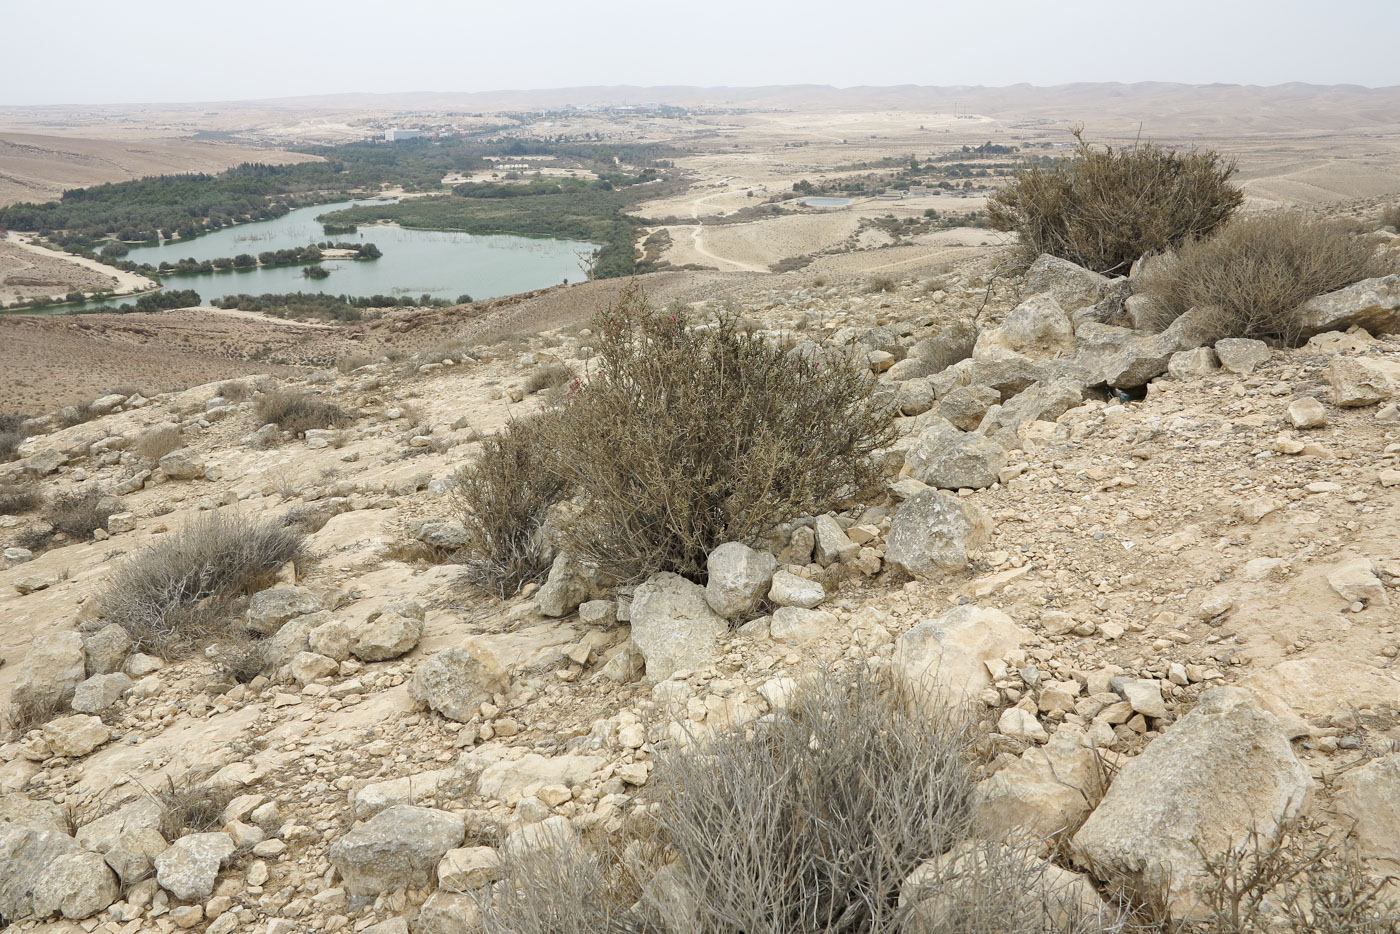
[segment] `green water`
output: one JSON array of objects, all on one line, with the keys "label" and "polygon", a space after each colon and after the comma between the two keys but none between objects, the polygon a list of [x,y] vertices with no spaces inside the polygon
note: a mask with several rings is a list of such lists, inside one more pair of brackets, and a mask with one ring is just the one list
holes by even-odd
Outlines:
[{"label": "green water", "polygon": [[[476,299],[492,298],[585,279],[581,265],[597,246],[587,242],[405,229],[391,226],[363,227],[353,234],[326,235],[315,217],[367,201],[347,201],[297,209],[280,218],[225,228],[190,240],[131,248],[127,260],[155,265],[191,257],[199,261],[306,245],[320,241],[375,243],[384,254],[377,260],[325,260],[321,264],[331,275],[317,281],[303,276],[304,266],[257,268],[161,278],[167,290],[195,289],[204,302],[237,294],[305,292],[358,296],[430,296],[451,301],[466,293]],[[104,301],[41,310],[52,313],[93,310],[135,300],[132,296]]]}]

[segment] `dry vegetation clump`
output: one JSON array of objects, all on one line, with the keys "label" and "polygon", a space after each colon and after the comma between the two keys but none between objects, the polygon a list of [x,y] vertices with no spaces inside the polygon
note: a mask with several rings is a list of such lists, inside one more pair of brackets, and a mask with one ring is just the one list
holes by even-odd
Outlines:
[{"label": "dry vegetation clump", "polygon": [[882,275],[871,278],[866,284],[865,292],[873,294],[892,292],[896,291],[898,287],[896,280],[892,277],[887,275]]},{"label": "dry vegetation clump", "polygon": [[357,354],[340,358],[335,364],[337,371],[343,374],[348,374],[361,367],[369,365],[375,362],[376,359],[367,355]]},{"label": "dry vegetation clump", "polygon": [[[866,665],[848,672],[818,674],[773,719],[724,732],[709,740],[663,751],[650,787],[654,803],[642,820],[628,822],[620,839],[594,849],[583,842],[536,849],[533,856],[507,864],[504,881],[476,893],[484,931],[499,934],[686,931],[690,934],[838,934],[1112,934],[1126,929],[1120,912],[1083,915],[1045,878],[1050,868],[1032,853],[1032,847],[968,843],[969,802],[975,778],[968,763],[970,731],[953,711],[931,716]],[[958,846],[969,855],[921,874],[918,886],[904,885],[916,868]]]},{"label": "dry vegetation clump", "polygon": [[218,395],[230,402],[236,403],[245,401],[252,396],[252,388],[245,382],[232,380],[223,383],[219,386]]},{"label": "dry vegetation clump", "polygon": [[26,437],[20,428],[26,417],[15,415],[0,415],[0,463],[17,459],[19,446]]},{"label": "dry vegetation clump", "polygon": [[0,722],[4,727],[0,735],[18,739],[31,730],[39,728],[65,711],[67,702],[50,695],[11,692],[9,705],[4,709]]},{"label": "dry vegetation clump", "polygon": [[177,425],[163,425],[151,429],[143,434],[136,442],[135,449],[139,456],[151,463],[157,462],[162,457],[183,446],[183,438]]},{"label": "dry vegetation clump", "polygon": [[527,379],[524,388],[526,394],[533,394],[546,389],[552,389],[568,383],[573,377],[573,372],[565,365],[561,363],[550,363],[540,365],[534,368]]},{"label": "dry vegetation clump", "polygon": [[1400,904],[1386,897],[1393,878],[1379,878],[1369,872],[1349,838],[1328,837],[1306,822],[1294,822],[1269,839],[1253,831],[1235,847],[1219,854],[1204,854],[1207,879],[1201,898],[1208,915],[1201,929],[1207,934],[1397,934],[1400,930]]},{"label": "dry vegetation clump", "polygon": [[105,529],[109,517],[121,510],[120,503],[99,487],[91,486],[53,496],[45,505],[40,515],[48,527],[32,531],[21,537],[21,545],[34,550],[45,548],[59,535],[78,541],[92,540],[97,529]]},{"label": "dry vegetation clump", "polygon": [[468,532],[469,543],[463,550],[463,560],[473,584],[503,596],[542,576],[551,561],[550,548],[541,532],[550,508],[563,498],[565,485],[553,463],[553,439],[557,433],[557,415],[544,413],[513,422],[495,435],[484,439],[479,457],[458,472],[456,498],[460,518]]},{"label": "dry vegetation clump", "polygon": [[303,556],[304,532],[286,525],[213,511],[126,560],[111,578],[98,604],[103,617],[126,628],[139,650],[172,657],[187,653],[200,643],[219,634],[227,623],[226,614],[234,600],[269,586],[282,566]]},{"label": "dry vegetation clump", "polygon": [[353,422],[354,416],[343,408],[313,393],[291,389],[274,389],[260,397],[256,406],[256,416],[262,424],[273,423],[283,430],[298,434],[313,429],[329,429],[345,427]]},{"label": "dry vegetation clump", "polygon": [[1192,241],[1145,264],[1138,291],[1150,299],[1156,317],[1150,323],[1161,330],[1190,308],[1211,306],[1219,310],[1216,328],[1219,336],[1246,337],[1296,343],[1300,332],[1295,310],[1310,298],[1386,272],[1370,244],[1347,226],[1292,213],[1237,218],[1210,239]]},{"label": "dry vegetation clump", "polygon": [[0,515],[20,515],[34,511],[44,502],[41,486],[36,481],[27,483],[14,483],[0,485]]},{"label": "dry vegetation clump", "polygon": [[1379,226],[1386,227],[1391,227],[1400,230],[1400,204],[1395,204],[1383,209],[1379,217]]},{"label": "dry vegetation clump", "polygon": [[1018,233],[1020,258],[1027,266],[1038,254],[1049,253],[1106,275],[1125,274],[1137,258],[1208,236],[1229,219],[1243,201],[1243,192],[1229,182],[1237,170],[1236,162],[1208,149],[1175,152],[1151,143],[1120,149],[1091,147],[1077,131],[1078,155],[1052,168],[1031,167],[1018,173],[1016,179],[988,201],[988,220],[993,229]]},{"label": "dry vegetation clump", "polygon": [[161,809],[161,830],[167,838],[173,840],[192,833],[203,833],[216,829],[223,823],[222,813],[236,793],[235,787],[221,788],[207,782],[207,775],[189,775],[178,782],[166,775],[166,784],[149,793]]},{"label": "dry vegetation clump", "polygon": [[598,372],[562,400],[550,439],[557,455],[552,461],[581,508],[561,533],[564,550],[623,582],[665,570],[702,580],[707,553],[726,541],[753,542],[779,521],[825,509],[877,480],[872,453],[892,442],[892,407],[874,394],[869,374],[842,356],[817,360],[786,354],[757,335],[745,334],[731,318],[705,328],[692,327],[682,315],[652,310],[638,286],[628,286],[596,321],[601,361]]}]

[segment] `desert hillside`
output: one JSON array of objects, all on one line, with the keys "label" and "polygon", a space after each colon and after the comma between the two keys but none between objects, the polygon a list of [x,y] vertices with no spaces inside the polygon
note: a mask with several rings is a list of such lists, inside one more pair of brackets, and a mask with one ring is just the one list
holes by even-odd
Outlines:
[{"label": "desert hillside", "polygon": [[[574,852],[579,840],[643,840],[665,798],[668,756],[778,721],[822,671],[872,670],[927,706],[966,701],[972,712],[971,840],[997,841],[1018,826],[1056,842],[1025,852],[1037,879],[1060,879],[1080,909],[1105,914],[1124,891],[1152,892],[1176,915],[1190,917],[1205,884],[1204,848],[1308,813],[1314,841],[1347,827],[1371,869],[1400,862],[1400,682],[1394,601],[1400,598],[1400,340],[1400,288],[1392,275],[1309,304],[1309,338],[1294,350],[1238,339],[1207,343],[1184,326],[1147,334],[1121,317],[1131,286],[1045,256],[1020,277],[997,276],[991,257],[965,256],[929,274],[826,279],[748,276],[687,296],[679,273],[656,277],[657,296],[700,322],[731,313],[792,355],[854,359],[899,413],[877,484],[825,514],[790,517],[761,541],[712,552],[708,584],[665,574],[621,587],[562,555],[543,580],[501,600],[469,585],[457,478],[507,423],[551,405],[570,380],[595,372],[599,346],[580,298],[609,302],[605,283],[499,306],[517,333],[502,334],[487,308],[477,337],[385,355],[387,336],[431,335],[450,311],[368,324],[340,366],[208,381],[179,392],[107,395],[67,428],[61,415],[25,422],[18,460],[4,468],[9,507],[0,584],[0,692],[13,731],[0,749],[0,912],[18,928],[115,932],[161,929],[470,932],[498,877],[529,854]],[[118,599],[143,563],[175,561],[197,538],[259,522],[305,543],[246,595],[221,603],[202,635],[133,628]],[[629,849],[643,900],[688,930],[672,871]],[[936,919],[939,907],[910,877],[903,890]],[[272,353],[296,336],[257,321]],[[85,525],[64,518],[82,501],[100,517]]]}]

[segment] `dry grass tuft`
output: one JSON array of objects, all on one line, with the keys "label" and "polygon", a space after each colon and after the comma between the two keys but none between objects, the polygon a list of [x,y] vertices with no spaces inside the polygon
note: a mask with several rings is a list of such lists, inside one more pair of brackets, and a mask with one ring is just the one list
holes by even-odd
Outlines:
[{"label": "dry grass tuft", "polygon": [[19,445],[24,441],[25,436],[20,427],[27,418],[16,415],[0,415],[0,462],[6,462],[17,458]]},{"label": "dry grass tuft", "polygon": [[0,731],[0,735],[7,735],[16,740],[31,730],[39,728],[65,711],[67,703],[55,697],[11,692],[10,701],[3,713],[4,730]]},{"label": "dry grass tuft", "polygon": [[1295,310],[1310,298],[1385,272],[1371,245],[1346,226],[1289,213],[1235,219],[1213,238],[1186,243],[1174,252],[1152,259],[1143,271],[1139,291],[1151,300],[1156,318],[1149,323],[1161,330],[1191,308],[1210,306],[1220,310],[1215,328],[1219,337],[1249,337],[1296,344],[1300,335]]},{"label": "dry grass tuft", "polygon": [[1151,143],[1120,149],[1091,147],[1077,131],[1078,156],[1048,170],[1035,166],[1022,172],[988,201],[988,219],[993,229],[1016,232],[1020,239],[1020,259],[1026,265],[1045,252],[1107,275],[1125,274],[1137,258],[1207,236],[1228,220],[1244,200],[1242,190],[1229,183],[1236,171],[1236,162],[1210,150],[1172,151]]},{"label": "dry grass tuft", "polygon": [[173,840],[185,835],[212,831],[222,825],[222,812],[235,795],[233,789],[218,788],[207,782],[208,775],[189,775],[178,782],[167,776],[165,785],[150,793],[161,809],[161,830],[168,839]]},{"label": "dry grass tuft", "polygon": [[48,547],[59,534],[75,541],[92,540],[97,529],[105,530],[108,518],[121,509],[120,504],[99,487],[91,486],[54,496],[46,503],[41,514],[49,528],[31,531],[21,537],[21,545],[36,551]]},{"label": "dry grass tuft", "polygon": [[524,388],[526,394],[533,394],[546,389],[552,389],[568,383],[573,377],[573,373],[568,367],[561,363],[542,364],[534,368],[527,379]]},{"label": "dry grass tuft", "polygon": [[183,446],[183,438],[177,425],[163,425],[149,430],[138,439],[135,445],[136,453],[148,462],[155,463],[163,456]]},{"label": "dry grass tuft", "polygon": [[886,275],[879,275],[868,280],[865,286],[865,292],[873,294],[893,292],[897,290],[898,284],[893,277]]},{"label": "dry grass tuft", "polygon": [[1383,209],[1379,217],[1379,226],[1385,227],[1387,226],[1400,230],[1400,204],[1395,204]]},{"label": "dry grass tuft", "polygon": [[16,483],[0,485],[0,515],[20,515],[34,511],[45,502],[40,484],[36,482]]},{"label": "dry grass tuft", "polygon": [[299,390],[275,389],[263,395],[256,404],[256,416],[261,424],[273,423],[283,430],[298,434],[313,429],[329,429],[346,427],[353,423],[355,417],[343,408],[315,394]]},{"label": "dry grass tuft", "polygon": [[213,512],[199,518],[123,562],[109,582],[99,604],[103,617],[126,628],[138,649],[174,658],[190,652],[199,644],[222,633],[227,627],[226,611],[233,600],[269,586],[282,566],[303,556],[304,533],[287,525]]}]

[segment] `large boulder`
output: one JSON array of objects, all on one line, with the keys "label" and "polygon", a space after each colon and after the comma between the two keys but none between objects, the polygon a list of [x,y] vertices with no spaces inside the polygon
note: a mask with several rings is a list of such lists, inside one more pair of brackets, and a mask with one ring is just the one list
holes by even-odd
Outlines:
[{"label": "large boulder", "polygon": [[646,675],[653,680],[664,680],[677,670],[703,668],[713,663],[718,655],[718,641],[729,631],[726,621],[709,607],[704,588],[675,574],[663,572],[650,577],[636,589],[631,606],[631,636],[633,644],[646,660]]},{"label": "large boulder", "polygon": [[155,859],[156,878],[159,885],[180,899],[187,901],[203,901],[211,895],[220,869],[235,851],[236,847],[232,837],[226,832],[191,834],[180,838]]},{"label": "large boulder", "polygon": [[70,920],[86,919],[105,909],[120,896],[118,879],[100,855],[84,849],[59,829],[6,821],[0,823],[0,918],[10,922],[43,919],[59,914]]},{"label": "large boulder", "polygon": [[816,518],[814,528],[815,538],[814,557],[815,561],[825,567],[837,562],[847,560],[859,552],[859,546],[852,542],[835,518],[829,514],[824,514]]},{"label": "large boulder", "polygon": [[898,506],[887,537],[885,558],[887,562],[915,577],[933,577],[967,568],[969,552],[985,545],[991,533],[991,519],[980,507],[930,487],[917,492]]},{"label": "large boulder", "polygon": [[124,884],[131,884],[150,875],[155,859],[169,847],[160,830],[164,816],[163,809],[154,799],[143,796],[111,813],[86,824],[76,834],[77,842],[83,847],[103,855]]},{"label": "large boulder", "polygon": [[912,476],[927,485],[947,489],[982,489],[997,482],[998,474],[1006,465],[1006,451],[1001,445],[982,434],[965,432],[945,421],[940,420],[920,433],[917,444],[906,454],[906,464]]},{"label": "large boulder", "polygon": [[895,643],[892,670],[903,685],[929,707],[964,703],[993,685],[986,663],[1001,659],[1033,636],[1000,610],[966,605],[953,608],[934,619],[924,620],[902,635]]},{"label": "large boulder", "polygon": [[75,712],[89,714],[98,714],[115,704],[134,684],[133,680],[123,673],[93,675],[76,687],[70,706]]},{"label": "large boulder", "polygon": [[191,480],[203,476],[206,468],[202,460],[193,452],[186,450],[178,450],[169,453],[160,458],[158,462],[159,467],[167,478],[173,480]]},{"label": "large boulder", "polygon": [[1330,364],[1325,373],[1332,390],[1332,400],[1337,406],[1348,407],[1368,406],[1388,399],[1395,394],[1395,385],[1390,373],[1373,361],[1362,358],[1336,357]]},{"label": "large boulder", "polygon": [[329,848],[327,857],[340,873],[347,891],[351,896],[374,896],[408,886],[425,886],[432,882],[438,864],[447,852],[461,846],[465,836],[464,822],[460,816],[444,811],[428,808],[401,805],[386,809],[353,829]]},{"label": "large boulder", "polygon": [[1086,387],[1079,379],[1064,377],[1047,382],[1037,382],[1002,405],[991,406],[977,430],[999,444],[1008,447],[1020,446],[1020,429],[1036,421],[1053,422],[1066,412],[1082,403]]},{"label": "large boulder", "polygon": [[1203,877],[1203,854],[1217,853],[1243,842],[1253,829],[1267,841],[1304,806],[1312,784],[1307,768],[1297,759],[1278,719],[1262,708],[1252,694],[1242,689],[1222,686],[1205,693],[1193,710],[1123,766],[1100,804],[1072,839],[1074,858],[1103,881],[1130,879],[1163,898],[1175,918],[1199,917],[1198,889]]},{"label": "large boulder", "polygon": [[120,671],[133,645],[133,641],[125,628],[114,623],[82,637],[85,656],[86,672],[89,676],[107,674]]},{"label": "large boulder", "polygon": [[1390,874],[1400,869],[1400,753],[1391,753],[1345,773],[1337,783],[1331,809],[1334,821],[1349,830],[1362,858],[1387,861]]},{"label": "large boulder", "polygon": [[1091,812],[1091,802],[1097,800],[1105,780],[1093,750],[1086,745],[1085,734],[1074,728],[1062,725],[1044,746],[1033,746],[1020,757],[977,785],[972,796],[972,833],[980,839],[991,841],[1006,841],[1018,834],[1027,834],[1036,840],[1047,841],[1064,832],[1078,827]]},{"label": "large boulder", "polygon": [[956,427],[965,431],[976,431],[988,410],[1001,402],[1002,397],[1000,392],[989,386],[975,385],[977,386],[958,386],[938,401],[938,414]]},{"label": "large boulder", "polygon": [[1048,293],[1062,309],[1070,311],[1097,304],[1108,294],[1113,280],[1064,259],[1047,254],[1041,254],[1024,273],[1024,286],[1027,293]]},{"label": "large boulder", "polygon": [[1383,277],[1363,280],[1347,287],[1316,297],[1303,304],[1295,313],[1300,338],[1305,340],[1317,334],[1329,331],[1344,331],[1356,325],[1374,334],[1388,333],[1400,330],[1400,274]]},{"label": "large boulder", "polygon": [[477,792],[484,796],[508,802],[532,795],[545,786],[558,785],[573,787],[585,783],[607,763],[603,757],[583,755],[542,756],[534,753],[528,753],[518,759],[500,761],[487,766],[477,778]]},{"label": "large boulder", "polygon": [[56,709],[68,702],[76,688],[86,677],[85,653],[82,636],[75,632],[58,632],[35,636],[11,692],[11,705],[16,708],[29,705],[45,709]]},{"label": "large boulder", "polygon": [[506,689],[508,681],[506,670],[489,650],[469,640],[460,646],[436,653],[419,664],[409,684],[410,696],[453,721],[466,722],[478,714],[480,705]]},{"label": "large boulder", "polygon": [[274,635],[290,620],[317,612],[323,609],[322,601],[309,589],[299,586],[289,586],[267,589],[254,594],[249,603],[246,613],[246,625],[250,631],[265,635]]},{"label": "large boulder", "polygon": [[767,593],[777,566],[776,558],[768,552],[758,551],[738,542],[729,542],[720,545],[711,552],[707,559],[708,578],[705,590],[706,601],[712,610],[719,615],[731,619],[755,612]]},{"label": "large boulder", "polygon": [[43,725],[42,734],[53,755],[63,757],[83,757],[110,739],[110,731],[98,716],[75,714],[51,720]]},{"label": "large boulder", "polygon": [[1088,385],[1102,384],[1121,389],[1139,388],[1166,372],[1172,357],[1178,352],[1196,349],[1212,341],[1217,333],[1214,321],[1219,312],[1210,308],[1193,308],[1179,317],[1161,333],[1155,334],[1095,323],[1081,325],[1076,334],[1079,340],[1079,350],[1075,360],[1089,372]]},{"label": "large boulder", "polygon": [[792,573],[786,570],[779,570],[774,575],[768,596],[773,603],[780,607],[797,607],[808,609],[818,606],[826,597],[825,588],[821,583]]},{"label": "large boulder", "polygon": [[1051,294],[1043,293],[1032,296],[1016,307],[1004,320],[1000,327],[983,332],[977,343],[979,353],[985,345],[997,344],[1013,352],[1023,354],[1034,359],[1057,356],[1074,350],[1074,329],[1069,317]]},{"label": "large boulder", "polygon": [[1216,342],[1214,349],[1223,369],[1235,374],[1246,377],[1251,376],[1255,368],[1268,360],[1271,352],[1268,345],[1263,341],[1245,338],[1225,338]]}]

